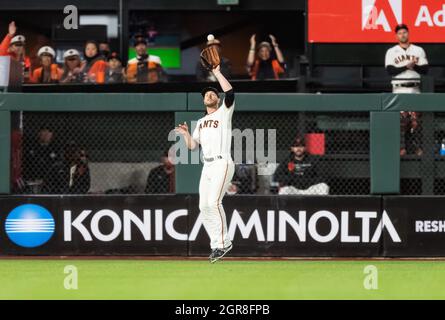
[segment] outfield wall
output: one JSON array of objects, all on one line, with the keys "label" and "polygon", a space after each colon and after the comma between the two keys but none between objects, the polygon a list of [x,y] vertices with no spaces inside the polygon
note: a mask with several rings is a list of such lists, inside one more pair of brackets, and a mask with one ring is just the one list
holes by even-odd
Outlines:
[{"label": "outfield wall", "polygon": [[[228,224],[228,231],[235,244],[232,256],[293,257],[436,257],[445,256],[445,222],[441,211],[445,204],[445,197],[426,197],[374,196],[352,197],[240,196],[227,196],[224,201]],[[0,255],[140,255],[207,256],[209,252],[209,240],[198,214],[198,199],[197,195],[122,196],[8,196],[0,197],[2,212],[0,220]]]}]

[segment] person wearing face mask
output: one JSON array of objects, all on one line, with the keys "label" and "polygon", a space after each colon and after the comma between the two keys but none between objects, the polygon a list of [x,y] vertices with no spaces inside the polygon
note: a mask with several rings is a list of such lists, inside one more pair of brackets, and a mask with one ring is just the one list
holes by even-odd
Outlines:
[{"label": "person wearing face mask", "polygon": [[102,56],[107,59],[109,58],[111,51],[109,43],[105,41],[101,42],[99,42],[99,51]]},{"label": "person wearing face mask", "polygon": [[108,67],[106,71],[106,75],[105,79],[106,83],[120,83],[124,82],[125,76],[124,69],[120,58],[116,52],[114,52],[108,55]]},{"label": "person wearing face mask", "polygon": [[[264,80],[273,79],[278,80],[285,72],[286,67],[283,55],[280,49],[276,39],[273,35],[269,35],[272,45],[270,43],[265,41],[260,43],[256,50],[256,36],[255,34],[250,37],[250,48],[247,61],[247,69],[252,80]],[[272,58],[272,46],[276,56],[276,59]]]},{"label": "person wearing face mask", "polygon": [[24,82],[28,81],[30,77],[29,70],[30,72],[31,62],[29,58],[25,53],[25,37],[22,35],[16,35],[17,28],[13,20],[8,27],[8,33],[0,44],[0,56],[10,56],[14,60],[21,63],[23,67],[23,78]]},{"label": "person wearing face mask", "polygon": [[48,46],[43,46],[45,47],[40,48],[37,55],[39,58],[41,66],[36,69],[32,72],[31,83],[58,83],[61,78],[63,74],[63,69],[59,68],[59,67],[54,61],[55,57],[55,53],[54,49]]},{"label": "person wearing face mask", "polygon": [[87,76],[82,70],[81,66],[80,53],[75,49],[70,49],[65,52],[63,56],[64,58],[64,62],[63,73],[60,80],[61,83],[82,83],[87,81]]},{"label": "person wearing face mask", "polygon": [[127,66],[127,82],[132,83],[155,83],[162,82],[166,81],[166,76],[164,71],[161,65],[161,59],[157,56],[147,54],[147,41],[141,37],[137,37],[135,44],[135,48],[137,56],[134,58],[129,60]]},{"label": "person wearing face mask", "polygon": [[88,82],[96,83],[97,84],[101,84],[105,83],[105,73],[108,65],[104,56],[99,52],[99,48],[98,44],[94,41],[87,41],[85,45],[84,54],[85,59],[82,63],[82,71],[87,74]]}]

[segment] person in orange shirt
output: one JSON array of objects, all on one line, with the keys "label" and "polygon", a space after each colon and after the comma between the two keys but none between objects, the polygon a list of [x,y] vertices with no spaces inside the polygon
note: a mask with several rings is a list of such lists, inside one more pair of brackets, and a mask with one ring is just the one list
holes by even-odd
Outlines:
[{"label": "person in orange shirt", "polygon": [[16,35],[17,28],[13,20],[8,27],[8,33],[0,44],[0,56],[9,56],[16,61],[21,62],[23,66],[23,73],[24,81],[27,81],[29,77],[29,70],[31,66],[31,62],[29,58],[25,54],[25,37],[22,35]]},{"label": "person in orange shirt", "polygon": [[[254,33],[250,40],[250,48],[247,61],[247,68],[252,80],[262,80],[273,79],[278,80],[285,72],[285,63],[283,55],[274,36],[273,35],[269,35],[272,45],[271,47],[269,42],[264,41],[259,44],[257,50],[257,56],[255,59],[256,45],[256,36]],[[276,59],[271,58],[272,47],[273,46],[275,53]]]},{"label": "person in orange shirt", "polygon": [[128,61],[126,73],[127,75],[127,83],[155,83],[162,82],[166,81],[166,76],[164,71],[161,65],[161,59],[157,56],[147,54],[147,41],[142,38],[137,38],[135,43],[136,57]]},{"label": "person in orange shirt", "polygon": [[105,75],[108,64],[105,58],[99,51],[98,44],[94,41],[87,41],[85,45],[84,55],[85,59],[82,63],[82,71],[86,73],[88,77],[88,81],[94,83],[101,84],[105,83]]},{"label": "person in orange shirt", "polygon": [[54,49],[48,46],[43,46],[45,47],[40,48],[37,55],[39,57],[41,66],[33,71],[31,79],[31,83],[58,83],[61,78],[63,73],[63,69],[59,68],[59,67],[54,61],[56,55]]},{"label": "person in orange shirt", "polygon": [[68,83],[66,84],[75,83],[82,83],[87,82],[87,75],[83,72],[81,68],[81,64],[80,53],[75,49],[70,49],[65,51],[63,56],[64,62],[63,73],[60,80],[60,83]]}]

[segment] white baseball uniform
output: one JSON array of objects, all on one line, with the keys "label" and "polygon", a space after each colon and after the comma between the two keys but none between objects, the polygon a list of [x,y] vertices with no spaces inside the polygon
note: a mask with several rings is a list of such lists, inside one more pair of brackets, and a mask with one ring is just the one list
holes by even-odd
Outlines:
[{"label": "white baseball uniform", "polygon": [[[424,66],[428,64],[425,51],[421,47],[411,44],[404,50],[399,44],[387,50],[385,61],[385,67],[392,66],[398,68],[407,66],[411,61],[417,61],[417,66]],[[408,69],[394,76],[392,81],[393,89],[393,93],[419,93],[420,81],[421,76],[417,71]],[[408,83],[416,83],[419,85],[412,87],[405,87],[402,85]],[[396,80],[398,79],[405,79],[403,80]]]},{"label": "white baseball uniform", "polygon": [[234,110],[234,101],[232,106],[226,107],[225,102],[215,111],[199,119],[192,135],[193,139],[200,144],[202,148],[204,165],[202,170],[199,187],[199,206],[204,225],[210,237],[210,243],[211,249],[223,249],[228,247],[232,244],[227,232],[227,227],[226,216],[222,204],[222,200],[234,175],[234,164],[231,158],[232,118]]}]

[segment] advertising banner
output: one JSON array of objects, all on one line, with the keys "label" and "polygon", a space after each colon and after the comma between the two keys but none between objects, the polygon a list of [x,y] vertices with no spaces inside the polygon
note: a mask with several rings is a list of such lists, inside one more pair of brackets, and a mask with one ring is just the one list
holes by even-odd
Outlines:
[{"label": "advertising banner", "polygon": [[310,43],[395,43],[394,28],[397,24],[406,23],[410,29],[411,42],[437,43],[443,43],[445,38],[445,1],[433,0],[344,0],[340,1],[324,0],[308,0],[308,7],[309,16],[308,25],[309,32],[308,39]]},{"label": "advertising banner", "polygon": [[187,219],[189,198],[185,196],[116,196],[47,196],[25,197],[0,197],[0,208],[1,212],[0,227],[0,254],[35,255],[177,255],[187,255]]},{"label": "advertising banner", "polygon": [[[228,224],[228,233],[235,243],[232,255],[243,256],[265,256],[276,257],[285,256],[338,257],[359,256],[366,257],[379,256],[382,251],[381,243],[382,235],[393,230],[388,219],[382,224],[382,216],[380,210],[380,197],[311,197],[281,196],[239,196],[237,197],[226,197],[224,203]],[[209,243],[207,235],[203,232],[196,234],[196,225],[200,225],[197,211],[193,210],[190,219],[190,228],[189,255],[209,255]],[[397,242],[398,236],[393,233],[388,236]],[[195,204],[192,208],[197,208],[197,198],[194,198]]]},{"label": "advertising banner", "polygon": [[[10,255],[152,255],[207,256],[210,252],[208,236],[198,211],[198,195],[176,195],[154,196],[149,195],[131,196],[122,195],[92,196],[66,196],[0,197],[1,218],[0,223],[0,253]],[[382,255],[382,240],[384,236],[391,242],[399,243],[400,237],[389,215],[381,212],[381,197],[306,197],[284,196],[227,196],[224,200],[228,224],[228,231],[235,244],[231,256],[278,256],[368,257]]]},{"label": "advertising banner", "polygon": [[398,257],[445,257],[445,197],[405,197],[395,196],[393,197],[384,197],[384,207],[387,212],[391,212],[392,221],[402,237],[402,242],[395,243],[384,237],[384,255]]}]

